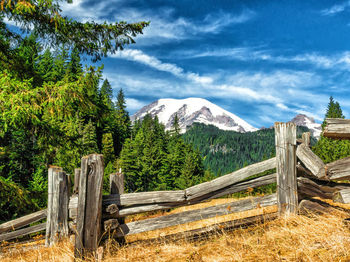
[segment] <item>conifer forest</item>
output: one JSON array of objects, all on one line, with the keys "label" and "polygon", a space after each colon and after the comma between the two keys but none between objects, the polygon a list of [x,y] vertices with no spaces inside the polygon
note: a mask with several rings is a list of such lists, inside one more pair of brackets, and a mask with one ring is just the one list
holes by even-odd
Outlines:
[{"label": "conifer forest", "polygon": [[[109,53],[118,52],[126,45],[134,42],[133,38],[149,25],[148,21],[131,24],[123,22],[112,24],[81,23],[56,15],[60,6],[49,1],[37,1],[37,6],[24,5],[25,1],[1,1],[0,24],[0,222],[9,220],[43,208],[47,205],[47,171],[50,166],[61,166],[70,174],[74,174],[74,168],[79,167],[82,156],[94,153],[103,154],[105,167],[104,188],[108,191],[109,175],[121,169],[125,176],[126,192],[134,192],[183,189],[228,173],[253,163],[275,156],[274,129],[269,128],[247,133],[220,130],[216,127],[202,124],[195,124],[181,135],[177,117],[170,131],[166,129],[159,119],[148,114],[142,121],[131,122],[126,106],[124,89],[115,90],[107,78],[103,78],[103,66],[93,66],[94,62],[100,60]],[[313,140],[313,149],[326,163],[350,155],[350,142],[327,139],[321,136],[319,140]],[[344,118],[340,105],[331,96],[325,117],[335,117]],[[23,33],[11,31],[4,22],[4,18],[10,18],[23,26]],[[298,134],[308,130],[304,127],[299,127]],[[30,25],[34,25],[33,31]]]}]

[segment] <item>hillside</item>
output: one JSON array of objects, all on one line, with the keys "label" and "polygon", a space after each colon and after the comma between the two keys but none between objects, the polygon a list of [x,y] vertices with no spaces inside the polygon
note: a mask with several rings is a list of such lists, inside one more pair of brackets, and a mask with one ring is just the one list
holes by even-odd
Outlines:
[{"label": "hillside", "polygon": [[[241,133],[233,131],[229,131],[221,130],[215,126],[196,123],[183,135],[185,142],[193,144],[201,153],[204,159],[204,164],[205,168],[210,170],[219,176],[238,169],[246,165],[258,162],[264,159],[267,159],[275,155],[275,144],[274,129],[264,129],[253,132]],[[299,126],[297,136],[301,136],[301,132],[307,132],[309,128],[305,127]],[[312,143],[315,143],[316,139],[312,139]]]}]

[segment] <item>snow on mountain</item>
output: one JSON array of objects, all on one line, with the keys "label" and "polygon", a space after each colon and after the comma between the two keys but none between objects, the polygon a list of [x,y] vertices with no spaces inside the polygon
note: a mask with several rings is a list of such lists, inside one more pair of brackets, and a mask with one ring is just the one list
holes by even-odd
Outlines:
[{"label": "snow on mountain", "polygon": [[176,114],[180,123],[181,132],[185,132],[187,126],[191,126],[195,122],[214,125],[223,130],[231,130],[241,132],[247,132],[258,130],[237,116],[212,103],[207,100],[200,98],[189,98],[185,99],[160,99],[142,108],[131,117],[131,120],[142,119],[149,112],[153,117],[157,115],[160,122],[164,124],[167,130],[171,128]]},{"label": "snow on mountain", "polygon": [[309,117],[303,114],[299,114],[293,118],[290,122],[292,122],[299,126],[304,126],[309,128],[315,138],[319,138],[322,131],[322,129],[321,124],[317,123],[315,123],[315,120],[311,117]]}]

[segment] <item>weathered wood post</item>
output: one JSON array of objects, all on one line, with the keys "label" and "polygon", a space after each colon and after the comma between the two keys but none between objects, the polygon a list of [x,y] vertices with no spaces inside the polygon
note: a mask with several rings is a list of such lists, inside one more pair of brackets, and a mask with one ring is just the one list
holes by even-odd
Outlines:
[{"label": "weathered wood post", "polygon": [[275,128],[276,161],[277,181],[277,198],[279,214],[284,214],[297,213],[298,209],[298,200],[296,170],[296,125],[293,123],[284,123],[276,122],[274,126]]},{"label": "weathered wood post", "polygon": [[68,223],[68,209],[70,189],[69,176],[59,167],[50,167],[48,171],[48,206],[47,213],[46,232],[45,245],[50,246],[55,243],[60,239],[64,237],[68,237],[69,232]]},{"label": "weathered wood post", "polygon": [[75,168],[74,171],[74,181],[73,194],[78,194],[79,182],[81,170],[81,168]]},{"label": "weathered wood post", "polygon": [[[124,174],[120,171],[116,173],[110,174],[110,194],[120,194],[118,195],[124,194]],[[125,218],[123,217],[117,219],[119,225],[124,224],[125,224]],[[118,243],[123,244],[125,243],[125,239],[124,237],[122,238],[117,239]],[[116,212],[118,212],[118,208],[116,206]],[[113,221],[108,221],[111,223],[113,223]],[[108,223],[105,225],[108,226]]]},{"label": "weathered wood post", "polygon": [[102,193],[103,183],[104,165],[103,156],[98,154],[91,154],[82,158],[81,163],[81,170],[79,182],[78,202],[77,219],[77,227],[75,239],[75,257],[83,257],[90,252],[95,253],[98,247],[102,231]]},{"label": "weathered wood post", "polygon": [[120,172],[116,173],[110,174],[110,194],[124,194],[124,174]]},{"label": "weathered wood post", "polygon": [[306,145],[306,146],[310,146],[311,137],[311,133],[309,132],[304,132],[302,135],[302,143]]}]

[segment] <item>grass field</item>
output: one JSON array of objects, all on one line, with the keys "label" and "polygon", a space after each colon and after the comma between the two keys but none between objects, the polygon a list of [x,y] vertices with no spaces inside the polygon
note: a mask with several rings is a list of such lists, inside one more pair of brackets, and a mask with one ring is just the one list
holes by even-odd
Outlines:
[{"label": "grass field", "polygon": [[[141,240],[197,228],[219,222],[261,214],[276,212],[276,206],[258,209],[250,211],[209,219],[150,232],[134,235],[127,238],[128,245],[121,247],[111,240],[104,243],[104,256],[103,261],[225,261],[350,261],[350,226],[342,222],[347,216],[343,214],[335,214],[300,216],[293,216],[286,218],[279,218],[272,221],[212,237],[206,240],[198,242],[190,242],[182,241],[166,243],[148,244],[140,242],[136,244],[130,243],[136,240]],[[73,261],[73,246],[72,241],[68,239],[53,247],[45,248],[42,240],[15,246],[4,246],[0,255],[0,261]],[[232,201],[232,199],[217,199],[209,202],[173,210],[169,213],[181,212],[185,210],[202,208],[208,205],[220,204],[224,202]],[[137,220],[146,218],[146,216],[133,216],[128,220]],[[152,215],[152,217],[163,215],[162,211]],[[350,209],[350,205],[341,205],[345,208]]]}]

